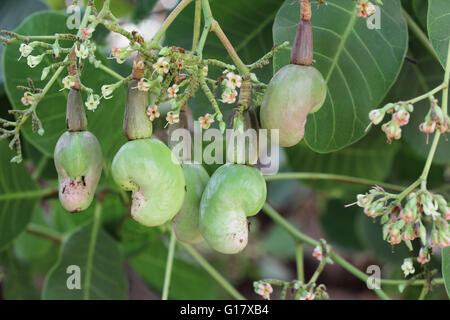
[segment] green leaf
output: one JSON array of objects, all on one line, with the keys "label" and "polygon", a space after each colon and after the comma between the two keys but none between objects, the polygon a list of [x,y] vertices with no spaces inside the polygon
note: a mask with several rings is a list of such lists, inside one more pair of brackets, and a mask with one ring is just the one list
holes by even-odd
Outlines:
[{"label": "green leaf", "polygon": [[428,17],[428,32],[430,40],[436,52],[443,67],[445,68],[448,52],[449,43],[450,35],[450,2],[447,0],[429,0]]},{"label": "green leaf", "polygon": [[[30,267],[31,271],[41,274],[47,273],[57,260],[58,245],[51,240],[28,232],[23,232],[14,242],[13,246],[15,254],[20,260],[27,263]],[[34,210],[30,225],[46,228],[50,227],[45,218],[44,206],[37,205]]]},{"label": "green leaf", "polygon": [[[123,263],[123,259],[117,242],[102,229],[99,225],[99,221],[96,221],[80,228],[64,241],[61,250],[59,261],[49,273],[46,278],[43,293],[43,299],[73,300],[82,299],[104,300],[115,299],[127,299],[127,281]],[[68,272],[68,266],[78,266],[81,272],[80,285],[81,289],[68,289],[67,283],[70,276],[75,275]]]},{"label": "green leaf", "polygon": [[445,284],[445,287],[448,295],[450,298],[450,247],[445,247],[447,248],[442,249],[442,272]]},{"label": "green leaf", "polygon": [[10,159],[16,154],[8,148],[8,141],[0,141],[0,251],[9,245],[11,241],[17,237],[25,228],[30,221],[32,215],[33,209],[36,204],[39,195],[39,191],[37,185],[31,178],[24,164],[16,164],[10,163]]},{"label": "green leaf", "polygon": [[134,10],[131,17],[134,22],[138,22],[149,17],[153,9],[157,2],[157,0],[138,0],[134,8]]},{"label": "green leaf", "polygon": [[419,21],[420,25],[424,28],[426,28],[427,24],[427,16],[428,10],[427,1],[419,0],[413,0],[412,3],[413,10]]},{"label": "green leaf", "polygon": [[[65,113],[68,90],[59,91],[62,87],[61,79],[68,73],[65,69],[37,108],[37,113],[43,123],[45,133],[42,137],[32,132],[30,123],[26,124],[23,129],[24,137],[39,150],[52,158],[57,140],[65,130]],[[125,103],[125,88],[118,88],[114,93],[113,99],[103,99],[95,112],[87,111],[89,122],[89,130],[97,137],[101,144],[107,169],[113,157],[122,144],[126,141],[122,132],[122,122]],[[16,88],[17,85],[27,85],[27,77],[32,78],[36,87],[44,88],[46,81],[40,81],[42,69],[49,64],[55,62],[48,56],[34,69],[29,68],[24,58],[17,62],[19,55],[19,43],[13,43],[6,48],[3,63],[5,75],[5,88],[9,99],[15,109],[24,109],[20,100],[24,92]],[[50,35],[56,33],[70,33],[66,26],[66,16],[60,13],[52,12],[42,12],[33,15],[26,19],[15,31],[21,34],[32,35]],[[83,84],[94,89],[96,93],[100,93],[100,89],[103,84],[108,84],[118,81],[100,69],[96,69],[87,62],[81,78]],[[62,40],[59,44],[63,47],[68,47],[70,43]],[[105,58],[99,57],[104,64],[108,63]],[[47,79],[56,71],[52,70]],[[88,99],[83,91],[83,99]],[[37,54],[33,51],[33,55]]]},{"label": "green leaf", "polygon": [[329,242],[336,244],[342,247],[357,250],[361,250],[364,248],[361,242],[358,241],[356,223],[361,213],[361,208],[357,206],[345,207],[345,203],[343,201],[336,199],[332,199],[327,202],[326,208],[320,217],[321,225]]},{"label": "green leaf", "polygon": [[[48,6],[44,3],[38,0],[2,0],[0,4],[0,12],[4,13],[0,18],[0,30],[12,30],[17,27],[22,20],[29,15],[34,12],[40,11],[48,9]],[[0,64],[0,86],[3,82],[3,69]],[[0,47],[0,57],[4,51],[4,47],[2,44]],[[1,88],[0,91],[4,91]]]},{"label": "green leaf", "polygon": [[[162,241],[163,237],[159,229],[143,227],[132,219],[128,219],[125,223],[121,231],[121,242],[128,257],[128,260],[136,272],[139,274],[146,284],[160,292],[162,291],[168,250],[166,245]],[[176,253],[173,265],[171,283],[169,294],[169,299],[210,299],[215,296],[215,292],[217,287],[210,276],[204,271],[198,267],[180,258],[180,254]]]},{"label": "green leaf", "polygon": [[[52,210],[52,215],[54,228],[59,232],[65,234],[73,232],[74,230],[87,223],[95,215],[95,204],[93,204],[87,209],[81,212],[74,214],[67,212],[61,205],[59,200],[55,199],[50,201],[49,204]],[[108,231],[110,226],[111,228],[116,224],[118,224],[127,212],[127,211],[120,198],[117,194],[109,194],[103,199],[101,220],[103,227]]]},{"label": "green leaf", "polygon": [[10,300],[39,300],[39,294],[36,287],[33,282],[32,276],[30,270],[30,266],[20,260],[14,254],[13,249],[3,252],[0,256],[0,264],[3,268],[5,275],[4,283],[2,283],[2,294],[5,299]]},{"label": "green leaf", "polygon": [[[355,3],[351,1],[329,1],[327,6],[312,6],[312,18],[314,42],[314,65],[322,74],[328,85],[328,92],[326,100],[321,110],[309,116],[305,133],[305,141],[310,148],[321,153],[335,151],[352,144],[362,138],[369,122],[368,114],[371,109],[377,107],[397,77],[402,65],[407,46],[407,27],[401,12],[400,2],[397,0],[385,1],[381,9],[381,28],[371,30],[367,27],[365,19],[358,18]],[[279,43],[286,41],[293,43],[299,19],[299,11],[298,4],[292,5],[292,0],[286,0],[277,15],[273,28],[274,42]],[[290,62],[289,52],[284,51],[274,58],[274,70],[276,71]]]},{"label": "green leaf", "polygon": [[261,240],[261,246],[265,253],[272,257],[289,258],[295,257],[296,250],[294,241],[290,234],[286,232],[283,228],[276,224],[275,224],[263,234],[265,235]]},{"label": "green leaf", "polygon": [[[286,149],[290,165],[295,172],[315,172],[337,174],[383,181],[389,175],[399,144],[397,143],[387,144],[385,135],[376,128],[371,130],[370,134],[359,142],[353,145],[333,153],[325,154],[316,153],[308,148],[303,143],[291,148]],[[347,193],[354,193],[366,190],[370,187],[328,180],[306,180],[302,182],[318,190],[330,192],[336,197],[340,198]]]}]

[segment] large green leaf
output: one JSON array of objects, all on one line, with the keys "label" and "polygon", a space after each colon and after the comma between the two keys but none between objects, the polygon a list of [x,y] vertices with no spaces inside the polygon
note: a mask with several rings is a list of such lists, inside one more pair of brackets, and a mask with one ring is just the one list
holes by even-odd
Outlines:
[{"label": "large green leaf", "polygon": [[445,287],[450,298],[450,247],[449,247],[442,249],[442,272],[445,283]]},{"label": "large green leaf", "polygon": [[412,3],[413,10],[420,24],[423,28],[426,28],[427,22],[427,16],[428,10],[427,1],[419,0],[413,0]]},{"label": "large green leaf", "polygon": [[30,221],[34,207],[38,199],[37,194],[39,191],[37,185],[31,178],[24,164],[14,164],[10,163],[10,159],[14,156],[14,152],[9,149],[7,141],[0,141],[0,251],[4,249],[8,244],[22,232]]},{"label": "large green leaf", "polygon": [[[13,243],[14,252],[18,259],[26,263],[30,266],[31,271],[40,274],[46,274],[56,262],[58,255],[58,245],[51,240],[28,232],[23,232],[17,237]],[[51,230],[45,216],[46,212],[45,211],[46,206],[44,204],[35,206],[30,224],[29,226],[43,228]]]},{"label": "large green leaf", "polygon": [[[47,275],[43,292],[43,299],[58,299],[67,300],[90,299],[94,300],[105,299],[127,299],[127,284],[122,255],[118,247],[118,243],[99,226],[99,221],[83,226],[71,235],[63,244],[58,262],[51,271]],[[81,289],[68,289],[67,280],[72,275],[67,273],[68,267],[73,265],[78,266],[81,273],[80,283]]]},{"label": "large green leaf", "polygon": [[[371,130],[369,135],[357,143],[341,150],[328,154],[323,154],[317,153],[311,150],[303,143],[291,148],[286,149],[290,165],[295,172],[315,172],[337,174],[383,181],[389,175],[395,155],[399,147],[399,143],[387,144],[384,134],[376,128]],[[330,192],[335,196],[340,198],[348,192],[353,193],[369,189],[364,186],[329,180],[313,181],[304,180],[304,183],[319,190]]]},{"label": "large green leaf", "polygon": [[[22,20],[33,12],[40,11],[48,9],[48,6],[44,3],[38,0],[4,0],[0,2],[0,12],[5,13],[0,16],[0,30],[12,30],[17,27]],[[3,82],[3,69],[0,64],[0,84],[4,83]],[[0,57],[4,51],[4,47],[2,44],[0,47]],[[0,92],[4,90],[0,89]]]},{"label": "large green leaf", "polygon": [[335,199],[330,199],[327,203],[326,207],[320,218],[321,225],[326,235],[326,239],[333,244],[336,244],[342,247],[357,250],[361,250],[364,248],[362,244],[358,239],[357,230],[357,222],[361,213],[361,208],[357,206],[345,207],[346,203],[341,200]]},{"label": "large green leaf", "polygon": [[[163,238],[161,232],[156,228],[149,228],[140,225],[132,219],[128,219],[123,226],[121,233],[121,241],[128,260],[132,266],[141,277],[147,285],[161,292],[163,287],[168,248],[162,241]],[[209,275],[198,267],[182,259],[176,254],[173,265],[170,290],[168,295],[172,299],[210,299],[215,296],[216,286]]]},{"label": "large green leaf", "polygon": [[[25,138],[32,143],[35,147],[48,156],[53,156],[53,150],[58,138],[65,130],[65,109],[68,90],[59,91],[62,87],[61,79],[68,73],[64,71],[37,108],[37,112],[44,125],[45,133],[42,137],[32,132],[30,123],[24,126],[23,131]],[[114,92],[114,97],[109,100],[102,99],[98,109],[94,112],[88,111],[89,129],[100,141],[106,161],[107,167],[118,148],[126,141],[122,133],[122,120],[125,104],[125,88],[120,88]],[[45,66],[53,62],[48,56],[34,69],[29,68],[24,58],[17,62],[19,42],[8,46],[5,51],[3,62],[5,77],[5,89],[12,104],[15,109],[23,109],[20,99],[24,92],[16,88],[17,85],[26,85],[27,77],[33,78],[36,86],[43,88],[47,81],[40,81],[42,70]],[[15,31],[21,34],[32,35],[48,35],[56,33],[68,33],[66,25],[66,16],[60,13],[52,12],[41,12],[28,17]],[[85,85],[94,89],[99,94],[101,85],[113,83],[116,79],[87,63],[83,71],[82,81]],[[71,43],[61,42],[61,46],[67,47]],[[52,73],[51,71],[46,80],[50,79]],[[103,62],[107,64],[106,59],[102,58]],[[83,93],[85,101],[87,96]]]},{"label": "large green leaf", "polygon": [[[399,0],[385,1],[381,11],[380,29],[369,29],[366,24],[366,20],[357,17],[357,10],[354,2],[345,0],[338,1],[329,1],[327,6],[313,7],[311,21],[313,25],[315,67],[323,74],[328,86],[328,93],[324,105],[320,111],[309,116],[305,136],[306,144],[315,151],[324,153],[338,150],[355,142],[365,135],[365,129],[369,123],[368,112],[379,104],[397,77],[402,65],[407,46],[407,27],[401,12]],[[274,42],[279,43],[286,41],[293,42],[299,19],[298,5],[292,5],[292,0],[286,0],[277,15],[273,28]],[[282,52],[274,58],[275,71],[289,63],[289,52]]]},{"label": "large green leaf", "polygon": [[449,42],[450,36],[450,2],[447,0],[429,0],[428,17],[428,31],[429,37],[433,46],[436,51],[440,61],[443,67],[445,67],[448,51]]},{"label": "large green leaf", "polygon": [[135,6],[131,17],[134,22],[138,22],[144,19],[150,18],[149,17],[154,7],[158,1],[156,0],[137,0],[137,2]]},{"label": "large green leaf", "polygon": [[12,248],[0,254],[0,263],[5,273],[5,279],[2,285],[2,294],[5,299],[12,300],[24,300],[39,299],[39,294],[35,285],[33,282],[30,266],[19,259],[14,254]]}]

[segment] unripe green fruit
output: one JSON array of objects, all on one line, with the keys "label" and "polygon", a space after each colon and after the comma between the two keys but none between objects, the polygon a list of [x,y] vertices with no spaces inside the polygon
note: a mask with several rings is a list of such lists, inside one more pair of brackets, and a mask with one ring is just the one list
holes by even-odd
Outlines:
[{"label": "unripe green fruit", "polygon": [[[242,125],[240,129],[235,126],[233,132],[233,136],[230,135],[227,139],[227,161],[233,163],[254,165],[257,163],[259,155],[258,135],[259,125],[258,119],[255,111],[251,107],[241,113],[238,112],[234,114],[233,119],[235,123],[238,122]],[[235,140],[233,144],[230,144],[231,140]]]},{"label": "unripe green fruit", "polygon": [[152,133],[152,123],[146,113],[147,108],[149,104],[149,96],[148,92],[137,89],[138,81],[133,79],[128,84],[127,99],[123,125],[123,129],[125,136],[128,140],[131,140],[151,137]]},{"label": "unripe green fruit", "polygon": [[283,147],[290,147],[300,142],[304,135],[304,131],[308,114],[318,111],[323,104],[326,97],[327,89],[326,84],[320,72],[311,66],[304,66],[289,64],[280,69],[271,80],[266,90],[261,106],[260,115],[262,127],[266,129],[279,129],[279,145]]},{"label": "unripe green fruit", "polygon": [[260,171],[255,168],[238,164],[226,164],[217,169],[212,176],[203,193],[200,206],[200,218],[199,223],[201,233],[209,245],[216,250],[222,253],[231,254],[237,253],[244,249],[248,240],[248,226],[247,217],[252,216],[258,213],[262,207],[266,199],[266,183]]},{"label": "unripe green fruit", "polygon": [[59,139],[56,145],[54,153],[54,160],[58,175],[59,185],[59,198],[62,205],[65,209],[71,212],[76,212],[84,210],[88,208],[93,199],[97,185],[101,175],[102,167],[102,153],[100,145],[96,137],[91,133],[87,131],[82,131],[78,132],[65,132]]},{"label": "unripe green fruit", "polygon": [[176,235],[179,240],[188,243],[197,243],[203,240],[203,237],[200,232],[199,225],[199,219],[200,203],[203,192],[210,178],[206,170],[200,164],[184,163],[182,167],[184,174],[186,185],[186,191],[183,205],[180,211],[176,216],[174,220],[173,227]]},{"label": "unripe green fruit", "polygon": [[111,170],[114,181],[123,189],[127,191],[132,191],[132,202],[131,213],[134,219],[144,226],[158,226],[163,224],[171,219],[178,213],[182,206],[185,193],[185,182],[183,172],[180,165],[172,155],[170,149],[163,143],[156,139],[138,139],[127,142],[123,145],[114,157]]}]

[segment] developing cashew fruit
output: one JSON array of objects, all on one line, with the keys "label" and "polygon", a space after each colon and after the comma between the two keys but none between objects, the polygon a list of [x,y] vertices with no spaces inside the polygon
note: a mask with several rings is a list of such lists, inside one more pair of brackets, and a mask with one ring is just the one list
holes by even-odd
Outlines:
[{"label": "developing cashew fruit", "polygon": [[[235,124],[233,132],[227,140],[227,161],[229,162],[241,164],[248,164],[255,165],[258,160],[259,151],[258,144],[258,134],[259,124],[257,116],[255,112],[251,107],[241,113],[237,112],[232,116]],[[240,128],[236,127],[236,123],[240,123]],[[233,140],[234,144],[230,144],[231,140]]]},{"label": "developing cashew fruit", "polygon": [[258,213],[262,207],[266,199],[266,186],[265,181],[260,171],[253,167],[237,164],[227,164],[222,166],[214,172],[203,193],[200,205],[200,215],[199,224],[201,233],[209,245],[216,250],[222,253],[231,254],[237,253],[244,249],[248,240],[248,226],[247,217],[252,216]]},{"label": "developing cashew fruit", "polygon": [[137,89],[138,84],[137,80],[133,79],[128,84],[127,99],[123,125],[123,129],[125,136],[128,140],[131,140],[150,137],[152,134],[152,123],[146,113],[147,108],[149,104],[149,97],[148,92]]},{"label": "developing cashew fruit", "polygon": [[97,185],[101,175],[102,167],[102,153],[100,145],[96,137],[91,133],[87,131],[80,131],[76,132],[65,132],[59,139],[56,145],[54,153],[54,160],[58,175],[59,185],[59,198],[62,205],[65,209],[71,212],[76,212],[84,210],[88,208],[93,199]]},{"label": "developing cashew fruit", "polygon": [[326,97],[327,88],[321,73],[311,66],[305,66],[290,64],[280,69],[274,76],[269,83],[264,96],[260,111],[261,124],[264,129],[279,129],[279,145],[283,147],[290,147],[300,142],[304,135],[304,131],[308,114],[317,111],[322,105]]},{"label": "developing cashew fruit", "polygon": [[188,243],[197,243],[203,240],[203,237],[200,232],[199,225],[199,221],[200,201],[204,190],[210,178],[206,170],[200,164],[188,163],[183,163],[182,167],[184,174],[186,185],[186,191],[183,205],[180,211],[176,216],[173,223],[173,228],[178,239],[181,241]]},{"label": "developing cashew fruit", "polygon": [[114,157],[112,164],[112,175],[115,182],[123,189],[127,191],[132,191],[132,202],[131,213],[134,219],[143,225],[148,226],[156,226],[161,225],[173,218],[179,212],[183,203],[185,192],[185,181],[182,169],[180,165],[172,155],[171,150],[163,143],[156,139],[138,139],[127,142],[123,145]]}]

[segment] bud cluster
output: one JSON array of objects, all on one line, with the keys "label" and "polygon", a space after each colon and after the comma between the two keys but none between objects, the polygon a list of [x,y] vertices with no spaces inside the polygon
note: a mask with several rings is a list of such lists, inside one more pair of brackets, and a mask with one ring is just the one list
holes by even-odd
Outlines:
[{"label": "bud cluster", "polygon": [[377,125],[383,120],[386,114],[392,114],[392,119],[382,125],[382,129],[385,133],[387,138],[388,143],[391,143],[392,139],[399,140],[401,137],[402,131],[401,127],[408,124],[410,117],[410,113],[414,111],[413,105],[409,103],[400,102],[395,104],[390,103],[379,109],[374,109],[370,111],[369,116],[370,121],[371,119],[371,124]]},{"label": "bud cluster", "polygon": [[426,116],[423,123],[420,124],[419,129],[422,132],[428,134],[426,135],[433,133],[437,130],[443,133],[450,132],[450,118],[443,112],[441,108],[438,104],[438,100],[431,96],[430,99],[431,106],[429,111]]},{"label": "bud cluster", "polygon": [[291,282],[285,282],[278,280],[260,280],[253,283],[255,293],[261,296],[266,300],[270,300],[270,297],[273,292],[272,284],[282,286],[281,299],[286,299],[287,288],[291,288],[293,293],[296,300],[328,300],[329,298],[325,285],[321,284],[317,286],[315,283],[308,283],[306,284],[299,280],[295,280]]},{"label": "bud cluster", "polygon": [[[403,241],[408,247],[412,247],[410,241],[420,237],[423,245],[438,246],[442,248],[450,246],[450,229],[448,221],[450,218],[450,208],[443,196],[424,190],[413,192],[407,195],[404,203],[395,195],[387,193],[381,188],[376,186],[367,193],[357,195],[357,205],[363,208],[366,215],[372,218],[381,217],[381,223],[383,226],[383,239],[393,245],[398,244]],[[426,223],[428,230],[425,226]]]}]

